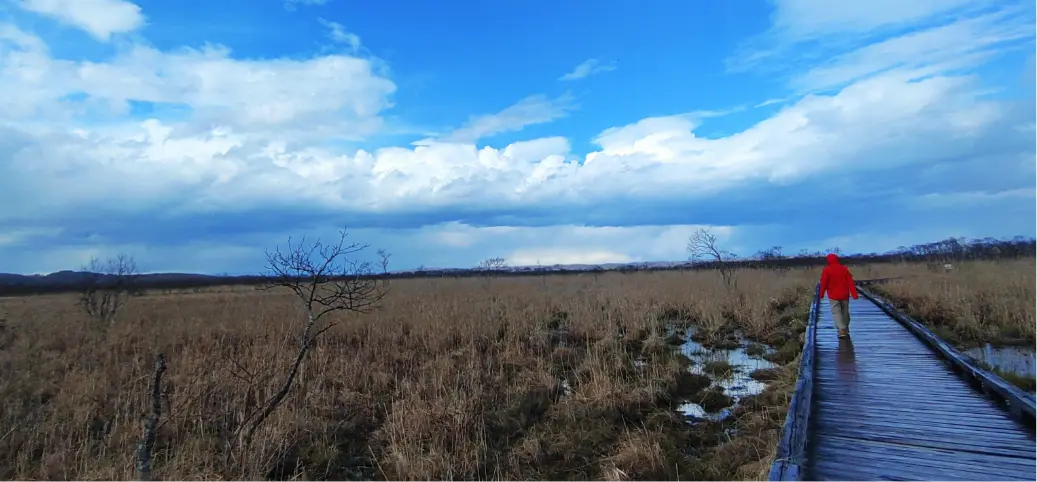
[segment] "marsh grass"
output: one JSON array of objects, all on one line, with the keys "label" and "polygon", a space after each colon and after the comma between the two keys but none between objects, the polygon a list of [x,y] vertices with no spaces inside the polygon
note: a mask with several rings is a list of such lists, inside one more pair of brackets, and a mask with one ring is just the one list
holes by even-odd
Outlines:
[{"label": "marsh grass", "polygon": [[1034,345],[1037,325],[1037,265],[1034,258],[1016,260],[953,263],[953,270],[946,272],[939,267],[935,269],[923,264],[881,265],[870,271],[886,276],[902,276],[902,279],[875,286],[875,290],[910,315],[934,330],[937,334],[961,347],[969,347],[984,343],[1000,345]]},{"label": "marsh grass", "polygon": [[[287,400],[257,433],[246,459],[228,464],[224,436],[239,423],[243,406],[270,395],[291,363],[302,312],[291,294],[232,287],[186,294],[151,294],[130,300],[114,326],[98,332],[76,311],[74,295],[58,295],[3,299],[0,307],[8,316],[0,340],[0,397],[5,403],[0,424],[0,477],[27,479],[133,479],[133,448],[140,434],[140,417],[147,411],[149,369],[159,351],[167,358],[164,413],[153,464],[156,479],[234,479],[246,472],[273,479],[708,479],[757,478],[765,476],[791,392],[814,269],[778,275],[767,271],[740,271],[736,290],[727,289],[717,274],[706,272],[659,272],[526,278],[396,280],[381,307],[369,315],[335,313],[338,324],[315,343]],[[675,408],[710,385],[692,374],[670,338],[673,320],[694,327],[706,346],[722,346],[741,336],[774,347],[783,366],[769,374],[770,384],[763,393],[743,399],[726,421],[691,424]],[[251,383],[230,374],[235,364],[255,375]]]},{"label": "marsh grass", "polygon": [[[941,266],[917,264],[881,265],[869,271],[885,276],[901,276],[902,279],[874,286],[873,289],[900,309],[928,327],[934,334],[963,350],[987,344],[994,346],[1016,346],[1032,350],[1035,340],[1037,297],[1037,263],[1034,258],[1013,260],[954,263],[952,271],[944,271]],[[1037,382],[1029,373],[1016,373],[986,366],[1010,383],[1032,393],[1037,386]]]}]

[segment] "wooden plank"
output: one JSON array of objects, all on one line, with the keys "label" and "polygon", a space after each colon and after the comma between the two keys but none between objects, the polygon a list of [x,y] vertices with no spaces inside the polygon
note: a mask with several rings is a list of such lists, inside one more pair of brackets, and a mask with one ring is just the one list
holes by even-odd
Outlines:
[{"label": "wooden plank", "polygon": [[813,480],[1033,480],[1037,471],[1037,453],[1032,426],[1027,427],[955,372],[940,352],[929,346],[900,322],[883,311],[879,305],[866,299],[851,301],[851,340],[839,340],[836,336],[830,312],[819,307],[815,345],[815,366],[809,443],[806,462],[801,468],[802,477]]},{"label": "wooden plank", "polygon": [[819,294],[820,282],[815,288],[807,325],[796,385],[791,399],[774,460],[768,475],[768,480],[796,481],[803,480],[804,474],[802,469],[805,462],[809,433],[809,421],[813,407],[812,401],[815,360],[816,333],[819,316],[820,300]]}]

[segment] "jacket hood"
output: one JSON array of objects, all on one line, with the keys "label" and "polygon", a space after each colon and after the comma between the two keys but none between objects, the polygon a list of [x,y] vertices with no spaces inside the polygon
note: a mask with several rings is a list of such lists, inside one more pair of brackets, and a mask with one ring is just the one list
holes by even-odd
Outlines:
[{"label": "jacket hood", "polygon": [[837,255],[833,253],[829,253],[826,258],[829,265],[834,265],[839,264],[839,259]]}]

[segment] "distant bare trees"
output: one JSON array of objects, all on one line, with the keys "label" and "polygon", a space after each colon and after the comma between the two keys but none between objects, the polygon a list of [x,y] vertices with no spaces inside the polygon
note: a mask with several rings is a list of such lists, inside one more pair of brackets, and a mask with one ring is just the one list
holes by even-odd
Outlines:
[{"label": "distant bare trees", "polygon": [[[328,320],[325,316],[341,310],[368,314],[389,292],[388,280],[376,278],[377,271],[386,274],[390,255],[382,250],[377,251],[377,263],[358,261],[353,256],[368,248],[367,244],[347,241],[347,231],[343,229],[337,242],[325,244],[318,239],[308,244],[304,238],[296,245],[289,238],[286,250],[267,251],[267,275],[270,281],[266,288],[288,288],[301,302],[304,314],[300,329],[299,342],[293,363],[279,383],[279,389],[262,403],[257,400],[242,409],[242,421],[227,441],[229,457],[238,448],[243,456],[246,452],[256,432],[270,415],[279,407],[289,393],[307,354],[319,336],[335,326],[336,322]],[[259,393],[255,386],[259,377],[233,360],[235,366],[230,373],[248,384],[250,393]]]},{"label": "distant bare trees", "polygon": [[84,267],[85,277],[80,285],[78,304],[89,317],[100,323],[114,323],[115,316],[131,296],[137,292],[136,282],[139,275],[136,264],[133,258],[123,253],[104,261],[92,256],[88,265]]},{"label": "distant bare trees", "polygon": [[733,281],[734,265],[730,262],[735,260],[736,255],[719,247],[717,236],[711,232],[708,228],[702,228],[690,236],[686,248],[692,260],[704,260],[713,264],[720,273],[725,284],[729,289],[732,285]]},{"label": "distant bare trees", "polygon": [[480,262],[477,266],[477,270],[488,271],[500,271],[505,269],[508,265],[506,259],[502,257],[491,257]]}]

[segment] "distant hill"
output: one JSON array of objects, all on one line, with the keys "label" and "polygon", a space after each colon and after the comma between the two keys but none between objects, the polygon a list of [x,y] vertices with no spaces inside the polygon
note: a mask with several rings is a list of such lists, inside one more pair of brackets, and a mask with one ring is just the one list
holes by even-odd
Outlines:
[{"label": "distant hill", "polygon": [[[845,262],[857,264],[898,261],[950,262],[966,260],[1034,257],[1037,252],[1037,239],[1018,236],[1008,240],[988,238],[970,240],[955,238],[898,249],[887,253],[851,254],[840,255]],[[377,277],[403,278],[426,277],[463,277],[493,274],[517,276],[590,272],[690,269],[712,269],[718,267],[718,263],[707,261],[653,261],[647,262],[592,264],[560,264],[545,266],[512,266],[495,269],[465,268],[427,268],[392,272]],[[44,275],[27,275],[0,273],[0,296],[9,296],[38,293],[69,291],[81,286],[93,276],[98,276],[88,272],[66,270]],[[251,285],[264,283],[268,279],[260,275],[240,276],[222,276],[186,273],[150,273],[138,275],[135,283],[138,288],[151,289],[190,288],[221,285]],[[743,268],[785,268],[823,265],[826,252],[812,252],[802,251],[794,255],[782,255],[779,246],[750,256],[724,261]]]},{"label": "distant hill", "polygon": [[[45,275],[25,275],[5,273],[0,273],[0,286],[50,287],[65,286],[77,286],[97,275],[84,271],[63,270]],[[179,273],[155,273],[138,275],[138,281],[146,285],[154,283],[192,283],[219,280],[225,277],[199,274]]]}]

